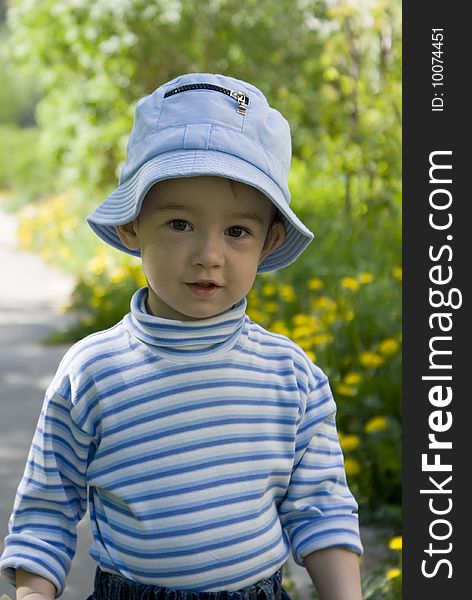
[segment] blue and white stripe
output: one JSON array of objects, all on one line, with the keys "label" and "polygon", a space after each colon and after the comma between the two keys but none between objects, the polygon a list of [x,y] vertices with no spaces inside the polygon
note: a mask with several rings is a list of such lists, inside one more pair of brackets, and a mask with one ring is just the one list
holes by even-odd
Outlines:
[{"label": "blue and white stripe", "polygon": [[147,291],[145,287],[134,294],[129,315],[111,329],[94,334],[75,344],[65,355],[48,390],[16,499],[0,567],[4,576],[13,581],[15,568],[21,567],[51,580],[61,594],[76,546],[76,525],[86,512],[88,489],[93,537],[91,555],[102,568],[140,582],[176,588],[213,591],[240,589],[272,574],[284,563],[291,549],[299,564],[308,553],[331,546],[342,546],[361,554],[355,501],[346,484],[343,459],[336,432],[334,402],[327,378],[290,339],[268,332],[247,318],[245,299],[223,315],[199,321],[175,321],[147,315],[144,302]]}]

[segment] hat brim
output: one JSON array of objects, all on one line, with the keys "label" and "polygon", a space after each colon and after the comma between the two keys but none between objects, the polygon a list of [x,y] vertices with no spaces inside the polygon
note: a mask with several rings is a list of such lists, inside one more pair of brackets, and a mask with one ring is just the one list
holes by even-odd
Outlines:
[{"label": "hat brim", "polygon": [[273,271],[291,264],[303,251],[315,236],[300,220],[290,208],[281,189],[268,176],[255,166],[233,155],[213,150],[175,150],[155,157],[146,163],[131,177],[120,184],[96,210],[87,217],[88,224],[100,238],[117,249],[139,257],[139,250],[130,250],[123,245],[114,227],[131,222],[139,215],[144,197],[150,188],[156,183],[162,180],[184,177],[203,176],[220,176],[251,185],[267,196],[279,210],[286,230],[285,241],[259,265],[258,273]]}]

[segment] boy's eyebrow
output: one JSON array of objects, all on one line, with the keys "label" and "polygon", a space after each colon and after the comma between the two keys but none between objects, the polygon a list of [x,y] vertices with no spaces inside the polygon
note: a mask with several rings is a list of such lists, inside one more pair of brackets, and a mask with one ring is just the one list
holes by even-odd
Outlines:
[{"label": "boy's eyebrow", "polygon": [[175,203],[163,204],[158,203],[155,207],[155,211],[162,210],[181,210],[190,209],[190,207],[186,205],[176,204]]},{"label": "boy's eyebrow", "polygon": [[264,225],[264,223],[263,219],[259,214],[252,212],[240,212],[238,213],[233,213],[232,212],[231,217],[238,219],[248,219],[253,220],[257,222],[262,225]]},{"label": "boy's eyebrow", "polygon": [[[247,211],[249,212],[234,212],[229,215],[231,218],[242,219],[248,219],[253,220],[257,222],[262,225],[264,225],[263,219],[258,213]],[[161,204],[156,204],[155,210],[185,210],[194,211],[193,207],[188,205],[172,203],[165,203]]]}]

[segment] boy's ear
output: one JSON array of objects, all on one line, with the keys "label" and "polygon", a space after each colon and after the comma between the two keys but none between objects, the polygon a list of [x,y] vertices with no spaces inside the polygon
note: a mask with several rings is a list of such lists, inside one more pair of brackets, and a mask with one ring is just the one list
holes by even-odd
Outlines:
[{"label": "boy's ear", "polygon": [[138,234],[138,226],[136,218],[135,220],[129,223],[123,225],[119,225],[115,226],[116,231],[120,239],[124,246],[131,250],[139,250],[140,246]]},{"label": "boy's ear", "polygon": [[285,227],[281,221],[275,221],[271,226],[268,231],[264,245],[262,249],[259,261],[259,266],[266,257],[274,251],[284,242],[286,235]]}]

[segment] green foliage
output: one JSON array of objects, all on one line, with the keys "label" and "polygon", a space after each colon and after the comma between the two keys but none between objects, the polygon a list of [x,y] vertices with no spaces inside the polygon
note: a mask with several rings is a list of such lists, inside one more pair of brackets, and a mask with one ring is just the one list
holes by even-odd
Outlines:
[{"label": "green foliage", "polygon": [[75,315],[80,317],[66,332],[56,331],[51,333],[45,342],[51,344],[62,343],[68,340],[77,340],[97,331],[106,329],[120,321],[129,310],[130,297],[143,283],[140,279],[139,272],[129,270],[126,279],[115,281],[109,272],[103,272],[99,275],[95,275],[92,282],[89,277],[80,277],[72,295],[71,301],[67,307],[67,311],[73,311]]},{"label": "green foliage", "polygon": [[292,1],[254,0],[242,3],[231,0],[204,2],[193,0],[184,1],[130,0],[119,2],[89,0],[73,1],[45,0],[39,3],[28,0],[14,0],[8,14],[14,53],[19,61],[41,77],[45,95],[38,108],[38,116],[49,150],[59,166],[64,185],[85,188],[94,196],[91,206],[95,203],[97,191],[109,190],[116,182],[118,165],[124,160],[126,142],[131,127],[134,105],[138,98],[174,76],[190,71],[226,72],[257,82],[282,111],[289,115],[294,132],[303,129],[307,138],[318,123],[319,115],[312,109],[316,100],[316,86],[320,79],[320,65],[316,58],[321,50],[319,33],[310,27],[307,17],[315,10],[322,13],[320,1],[306,0],[304,10],[294,10]]},{"label": "green foliage", "polygon": [[[338,421],[349,480],[363,510],[398,523],[401,500],[400,466],[401,224],[401,113],[400,0],[375,0],[323,2],[319,0],[292,1],[180,0],[62,0],[12,0],[8,16],[13,54],[40,78],[44,94],[37,109],[44,151],[55,168],[58,196],[47,197],[23,215],[22,241],[79,275],[71,306],[81,312],[81,321],[71,333],[74,338],[111,325],[129,309],[130,292],[142,283],[135,261],[101,245],[83,223],[84,216],[115,187],[124,156],[136,100],[170,78],[189,71],[224,72],[256,83],[291,123],[294,155],[290,179],[293,208],[316,234],[315,240],[295,264],[273,275],[259,278],[249,299],[249,314],[268,328],[292,336],[329,375],[338,405]],[[380,591],[371,598],[394,598]]]},{"label": "green foliage", "polygon": [[54,188],[53,181],[54,168],[47,158],[47,153],[42,152],[39,141],[39,131],[35,126],[34,109],[39,97],[38,87],[35,79],[27,76],[14,65],[9,49],[7,32],[3,23],[0,27],[0,188],[12,190],[7,205],[13,209],[37,198],[39,194],[50,191]]},{"label": "green foliage", "polygon": [[38,194],[53,191],[56,183],[54,175],[55,171],[54,167],[41,150],[38,129],[33,127],[21,128],[14,124],[0,124],[0,188],[12,190],[6,208],[16,209],[37,198]]},{"label": "green foliage", "polygon": [[386,578],[384,573],[382,572],[371,576],[363,582],[363,596],[364,600],[401,600],[402,596],[402,576],[400,575],[392,579]]},{"label": "green foliage", "polygon": [[8,46],[8,36],[4,24],[0,24],[0,124],[14,124],[23,127],[31,127],[34,123],[34,108],[39,96],[36,81],[18,70],[13,63],[10,54]]}]

